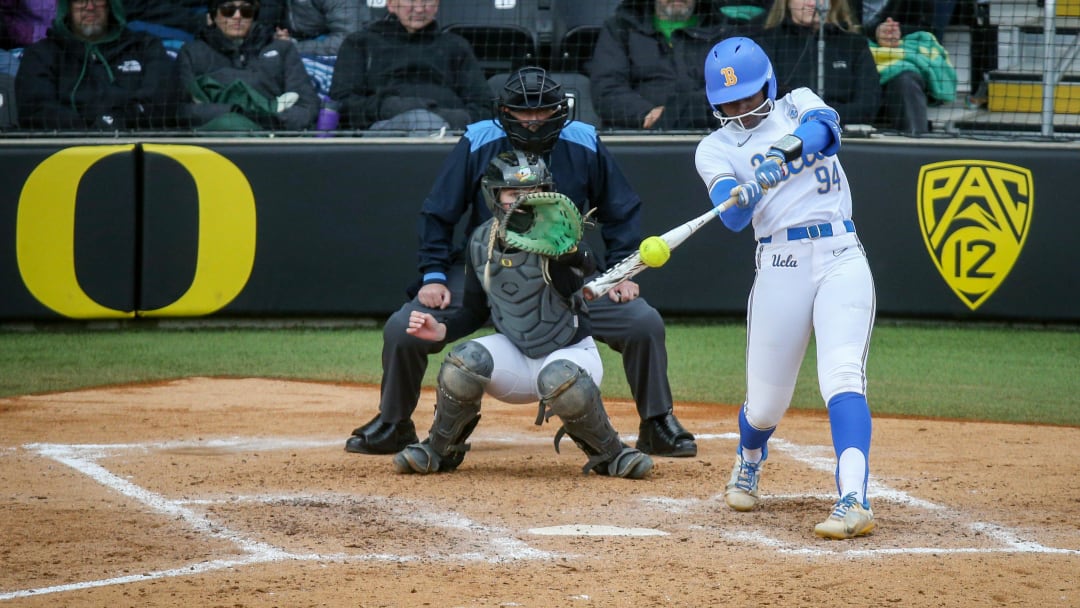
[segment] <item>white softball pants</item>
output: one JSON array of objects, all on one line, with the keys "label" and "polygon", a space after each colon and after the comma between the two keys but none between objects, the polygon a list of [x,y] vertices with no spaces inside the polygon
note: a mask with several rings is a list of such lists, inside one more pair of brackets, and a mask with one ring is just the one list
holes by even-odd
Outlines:
[{"label": "white softball pants", "polygon": [[768,429],[776,426],[790,405],[798,373],[813,330],[816,339],[817,369],[820,392],[826,404],[836,393],[853,392],[865,395],[866,385],[865,367],[876,306],[874,285],[865,254],[854,232],[837,236],[758,245],[756,259],[757,275],[748,302],[747,379],[746,414],[748,420],[755,428]]}]

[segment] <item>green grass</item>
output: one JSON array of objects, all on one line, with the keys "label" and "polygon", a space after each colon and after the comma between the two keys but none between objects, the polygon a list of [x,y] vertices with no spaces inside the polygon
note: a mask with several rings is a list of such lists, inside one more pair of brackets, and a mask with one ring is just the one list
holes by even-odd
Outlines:
[{"label": "green grass", "polygon": [[[265,377],[379,384],[380,376],[381,329],[373,327],[317,328],[294,327],[278,329],[72,329],[0,333],[0,397],[195,376]],[[907,324],[880,322],[875,329],[869,363],[869,399],[874,413],[963,419],[1032,422],[1080,426],[1080,332],[1074,328],[1053,330],[982,326]],[[739,403],[743,399],[745,330],[742,324],[680,321],[668,323],[669,375],[676,401]],[[802,367],[792,408],[824,408],[817,386],[813,342]],[[604,394],[614,398],[630,398],[618,355],[602,346],[605,367]],[[440,357],[432,357],[425,383],[432,386]]]}]

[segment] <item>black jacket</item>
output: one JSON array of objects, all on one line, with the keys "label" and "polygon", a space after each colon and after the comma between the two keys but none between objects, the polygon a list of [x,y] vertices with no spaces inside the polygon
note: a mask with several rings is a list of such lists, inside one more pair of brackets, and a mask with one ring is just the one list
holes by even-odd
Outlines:
[{"label": "black jacket", "polygon": [[[468,235],[491,216],[481,196],[481,181],[491,160],[501,152],[514,150],[497,120],[486,120],[470,125],[448,156],[421,208],[419,222],[420,247],[418,269],[421,275],[445,272],[458,261],[463,245],[456,241],[461,234]],[[609,267],[637,250],[641,237],[641,201],[609,150],[599,138],[593,126],[572,120],[561,130],[559,139],[545,159],[559,191],[572,199],[583,215],[594,210],[594,220],[599,224],[606,262]],[[463,232],[458,226],[464,220]]]},{"label": "black jacket", "polygon": [[175,68],[161,41],[151,35],[126,29],[126,19],[120,0],[110,0],[110,19],[108,33],[96,42],[86,42],[75,37],[68,28],[69,0],[60,0],[57,5],[57,16],[45,39],[26,47],[16,78],[16,98],[20,126],[24,128],[65,130],[149,128],[172,124],[175,117],[176,87]]},{"label": "black jacket", "polygon": [[900,24],[902,37],[917,31],[933,31],[934,2],[930,0],[887,0],[885,6],[872,20],[864,21],[864,13],[862,0],[851,0],[851,5],[853,16],[857,23],[862,23],[864,35],[875,42],[876,28],[889,17]]},{"label": "black jacket", "polygon": [[663,105],[665,109],[656,128],[665,129],[694,129],[707,128],[714,125],[704,88],[704,60],[711,47],[727,35],[727,24],[709,0],[699,1],[694,10],[700,21],[697,26],[678,30],[673,33],[670,43],[653,27],[654,0],[628,0],[619,5],[614,16],[605,22],[596,44],[590,72],[593,103],[605,127],[641,129],[646,114],[655,107]]},{"label": "black jacket", "polygon": [[366,29],[351,35],[341,44],[329,96],[339,102],[342,120],[346,128],[365,129],[378,120],[384,120],[411,109],[427,109],[442,116],[454,129],[462,129],[469,123],[490,117],[493,95],[482,70],[466,39],[452,33],[440,32],[435,22],[411,35],[391,13],[384,19],[370,24]]},{"label": "black jacket", "polygon": [[[866,39],[862,34],[849,33],[831,24],[824,27],[825,37],[825,59],[824,100],[839,113],[842,124],[873,124],[881,102],[881,90],[878,73]],[[795,88],[805,87],[818,91],[818,28],[798,26],[786,18],[780,25],[764,30],[757,40],[771,60],[777,80],[779,98]]]},{"label": "black jacket", "polygon": [[303,130],[312,126],[319,112],[320,100],[294,44],[289,41],[275,40],[273,28],[256,22],[239,47],[214,26],[208,26],[201,30],[194,41],[187,43],[181,48],[177,60],[182,85],[188,93],[185,98],[190,101],[183,106],[184,116],[196,127],[233,110],[230,105],[217,103],[193,103],[190,92],[199,77],[208,76],[223,86],[241,80],[270,100],[288,92],[298,93],[300,99],[291,107],[270,117],[247,115],[267,129]]},{"label": "black jacket", "polygon": [[129,22],[140,21],[166,26],[184,31],[194,35],[205,25],[207,12],[207,2],[203,0],[124,0],[125,11]]}]

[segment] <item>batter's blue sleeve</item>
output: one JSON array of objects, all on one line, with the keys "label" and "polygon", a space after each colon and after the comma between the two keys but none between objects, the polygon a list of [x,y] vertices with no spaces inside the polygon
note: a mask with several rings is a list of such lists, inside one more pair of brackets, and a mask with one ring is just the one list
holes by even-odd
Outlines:
[{"label": "batter's blue sleeve", "polygon": [[[735,232],[741,231],[750,223],[753,213],[753,206],[743,208],[733,206],[720,213],[720,218],[726,227]],[[730,198],[730,191],[739,185],[733,177],[717,181],[710,192],[710,198],[714,207],[718,207]]]},{"label": "batter's blue sleeve", "polygon": [[801,123],[795,130],[793,134],[803,140],[803,154],[813,154],[820,152],[827,156],[832,156],[839,151],[841,144],[841,135],[838,115],[832,109],[816,109],[808,112],[801,118]]}]

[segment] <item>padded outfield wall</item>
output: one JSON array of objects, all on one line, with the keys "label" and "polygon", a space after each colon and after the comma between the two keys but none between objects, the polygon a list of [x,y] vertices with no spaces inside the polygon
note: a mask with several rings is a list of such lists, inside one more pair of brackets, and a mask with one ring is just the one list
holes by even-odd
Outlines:
[{"label": "padded outfield wall", "polygon": [[[134,141],[50,140],[4,142],[0,155],[0,321],[190,317],[384,316],[401,306],[406,286],[415,279],[417,211],[454,140],[239,140],[183,139]],[[1080,219],[1080,196],[1074,178],[1080,168],[1080,144],[1009,144],[872,139],[847,141],[841,155],[855,199],[854,220],[875,274],[879,316],[1068,323],[1080,321],[1080,261],[1075,242]],[[665,314],[743,316],[753,275],[755,246],[750,229],[735,235],[715,221],[680,247],[666,267],[639,275],[647,299]],[[701,213],[710,204],[692,163],[697,137],[605,139],[644,201],[644,234],[658,234]]]}]

